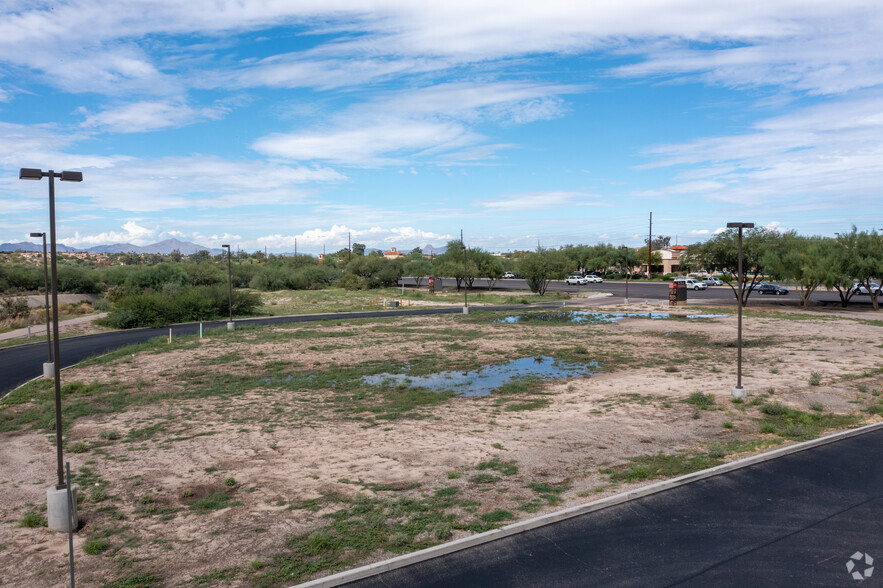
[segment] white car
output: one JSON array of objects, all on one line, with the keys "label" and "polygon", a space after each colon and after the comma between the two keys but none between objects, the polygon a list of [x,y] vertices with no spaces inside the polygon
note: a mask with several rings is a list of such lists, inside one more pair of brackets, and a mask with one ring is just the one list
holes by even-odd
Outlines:
[{"label": "white car", "polygon": [[[855,283],[851,289],[854,293],[862,295],[869,295],[868,287],[863,284]],[[872,291],[879,295],[883,293],[879,284],[871,282],[870,285]]]},{"label": "white car", "polygon": [[675,283],[684,283],[688,289],[699,290],[705,290],[709,287],[705,282],[696,280],[692,278],[686,277],[677,277],[672,281]]},{"label": "white car", "polygon": [[585,285],[589,282],[585,277],[578,275],[571,275],[564,280],[566,284],[571,285]]},{"label": "white car", "polygon": [[514,273],[510,272],[505,272],[502,277],[504,279],[512,279],[516,278],[516,275]]},{"label": "white car", "polygon": [[597,275],[587,275],[586,277],[585,275],[586,283],[603,283],[603,280],[604,281],[602,277]]}]

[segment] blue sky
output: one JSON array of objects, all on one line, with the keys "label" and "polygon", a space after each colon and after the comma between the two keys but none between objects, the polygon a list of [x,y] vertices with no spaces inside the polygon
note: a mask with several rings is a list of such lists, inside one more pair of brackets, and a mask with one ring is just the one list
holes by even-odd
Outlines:
[{"label": "blue sky", "polygon": [[73,1],[5,0],[0,11],[0,241],[21,241],[48,226],[47,183],[18,181],[19,167],[82,170],[84,183],[57,185],[58,241],[77,248],[122,241],[141,245],[173,237],[215,247],[226,241],[253,250],[307,252],[345,248],[348,237],[378,248],[440,245],[464,231],[468,244],[496,251],[580,243],[643,244],[651,210],[654,230],[686,244],[706,239],[731,220],[827,236],[852,227],[881,229],[883,214],[883,9],[878,2],[745,2],[596,0],[591,2],[412,1]]}]

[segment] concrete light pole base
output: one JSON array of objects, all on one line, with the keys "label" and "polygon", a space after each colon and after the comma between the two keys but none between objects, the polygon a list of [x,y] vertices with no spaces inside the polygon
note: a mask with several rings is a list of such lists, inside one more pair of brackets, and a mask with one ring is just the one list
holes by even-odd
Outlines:
[{"label": "concrete light pole base", "polygon": [[[77,499],[78,486],[72,483],[71,488],[73,507],[73,516],[71,516],[68,500],[67,488],[57,489],[53,486],[47,490],[47,515],[49,528],[55,531],[63,532],[76,531],[78,526]],[[73,522],[73,528],[70,527]]]},{"label": "concrete light pole base", "polygon": [[469,307],[464,307],[463,310],[463,314],[469,314]]},{"label": "concrete light pole base", "polygon": [[43,377],[46,379],[50,379],[54,378],[54,362],[43,362]]},{"label": "concrete light pole base", "polygon": [[732,398],[745,398],[747,395],[747,390],[743,387],[739,386],[735,386],[731,388]]},{"label": "concrete light pole base", "polygon": [[235,322],[231,322],[233,321],[226,323],[228,332],[229,331],[234,331],[235,329]]},{"label": "concrete light pole base", "polygon": [[629,304],[629,298],[624,298],[624,299],[623,303],[625,304]]}]

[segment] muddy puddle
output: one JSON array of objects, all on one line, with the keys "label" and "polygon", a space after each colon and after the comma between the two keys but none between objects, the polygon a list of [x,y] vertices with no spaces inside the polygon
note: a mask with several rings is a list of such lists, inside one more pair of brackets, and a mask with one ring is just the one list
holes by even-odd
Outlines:
[{"label": "muddy puddle", "polygon": [[412,387],[419,387],[439,392],[450,391],[465,397],[485,396],[511,380],[528,378],[555,379],[578,378],[594,375],[601,370],[595,362],[588,364],[567,364],[549,356],[535,356],[517,359],[501,364],[484,366],[474,371],[445,371],[424,376],[386,373],[361,377],[361,381],[370,385],[392,385],[405,384]]}]

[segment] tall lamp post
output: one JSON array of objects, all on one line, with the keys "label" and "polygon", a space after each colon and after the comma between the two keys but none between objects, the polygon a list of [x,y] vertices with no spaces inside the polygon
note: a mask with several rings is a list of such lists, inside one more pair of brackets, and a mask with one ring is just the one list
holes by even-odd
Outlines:
[{"label": "tall lamp post", "polygon": [[53,369],[55,396],[55,416],[57,467],[57,485],[47,490],[47,514],[50,528],[60,531],[69,532],[77,527],[78,521],[76,511],[76,496],[75,489],[71,487],[72,499],[68,493],[63,464],[63,445],[61,407],[58,301],[57,288],[57,259],[54,180],[59,177],[61,181],[81,182],[83,178],[82,172],[64,171],[60,173],[50,170],[45,172],[40,169],[20,168],[20,179],[40,180],[44,177],[49,178],[49,196],[51,268],[53,353],[54,362]]},{"label": "tall lamp post", "polygon": [[754,227],[754,223],[740,222],[731,222],[726,224],[728,228],[738,228],[738,273],[739,279],[738,312],[737,349],[737,385],[732,388],[732,396],[736,398],[743,398],[747,395],[746,391],[742,385],[742,327],[743,305],[744,282],[743,267],[743,229]]},{"label": "tall lamp post", "polygon": [[48,360],[44,365],[44,378],[50,378],[54,376],[54,371],[52,347],[52,338],[50,333],[49,296],[49,280],[46,232],[38,233],[30,233],[31,238],[42,237],[43,243],[44,279],[45,309]]},{"label": "tall lamp post", "polygon": [[235,330],[235,324],[233,320],[232,297],[232,281],[231,258],[231,246],[228,244],[223,244],[222,247],[227,249],[228,273],[228,291],[229,313],[229,321],[227,324],[227,330],[231,331]]},{"label": "tall lamp post", "polygon": [[629,265],[628,246],[623,245],[622,249],[623,248],[625,256],[625,264],[627,273],[626,276],[626,286],[624,302],[625,304],[629,304],[629,285],[631,269]]},{"label": "tall lamp post", "polygon": [[464,274],[463,278],[464,294],[464,306],[463,313],[468,315],[468,287],[466,279],[467,273],[467,252],[463,238],[463,233],[461,229],[461,248],[463,252],[464,256]]}]

